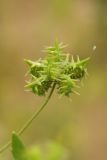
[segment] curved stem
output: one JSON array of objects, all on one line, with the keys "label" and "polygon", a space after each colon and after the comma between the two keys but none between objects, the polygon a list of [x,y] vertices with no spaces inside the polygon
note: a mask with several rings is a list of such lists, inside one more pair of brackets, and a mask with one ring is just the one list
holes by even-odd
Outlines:
[{"label": "curved stem", "polygon": [[[21,135],[30,125],[35,118],[36,120],[36,118],[44,108],[48,102],[52,95],[56,85],[56,83],[54,83],[52,88],[47,98],[41,107],[36,111],[34,113],[22,127],[17,133],[19,135]],[[11,141],[10,141],[0,149],[0,153],[1,153],[7,149],[11,144]]]}]

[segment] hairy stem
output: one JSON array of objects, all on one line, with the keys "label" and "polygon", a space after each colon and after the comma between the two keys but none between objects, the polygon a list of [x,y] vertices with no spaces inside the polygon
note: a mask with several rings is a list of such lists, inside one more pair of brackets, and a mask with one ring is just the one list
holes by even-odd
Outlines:
[{"label": "hairy stem", "polygon": [[[44,108],[48,102],[52,95],[56,85],[56,83],[54,83],[49,94],[47,98],[41,107],[36,111],[34,113],[22,127],[17,133],[19,135],[21,135],[30,125],[33,121],[35,118],[36,120],[36,118],[41,112]],[[10,140],[7,144],[0,148],[0,153],[1,153],[7,149],[11,144],[11,142]]]}]

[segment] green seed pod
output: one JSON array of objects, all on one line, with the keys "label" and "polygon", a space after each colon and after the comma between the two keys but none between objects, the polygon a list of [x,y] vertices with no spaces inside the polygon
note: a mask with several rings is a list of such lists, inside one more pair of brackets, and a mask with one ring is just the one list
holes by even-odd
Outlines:
[{"label": "green seed pod", "polygon": [[78,56],[76,61],[75,63],[73,56],[70,60],[70,54],[68,54],[64,53],[63,49],[66,46],[61,43],[55,42],[54,46],[45,48],[45,52],[47,52],[47,56],[46,58],[41,60],[41,59],[35,62],[34,62],[30,60],[25,60],[25,61],[29,66],[29,73],[31,77],[31,79],[26,86],[28,88],[35,94],[39,95],[40,96],[45,95],[48,90],[50,89],[54,82],[57,85],[58,93],[62,95],[69,96],[70,96],[71,93],[73,93],[73,89],[76,85],[77,81],[78,80],[82,79],[85,75],[86,71],[86,65],[89,60],[89,58],[82,60],[78,59],[80,58]]}]

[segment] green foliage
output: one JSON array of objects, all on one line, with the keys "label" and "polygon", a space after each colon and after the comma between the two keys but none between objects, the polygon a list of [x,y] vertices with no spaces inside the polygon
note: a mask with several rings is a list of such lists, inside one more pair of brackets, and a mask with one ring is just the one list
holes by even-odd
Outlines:
[{"label": "green foliage", "polygon": [[24,155],[25,151],[25,147],[20,139],[16,133],[14,132],[12,135],[12,153],[15,160],[25,160]]},{"label": "green foliage", "polygon": [[42,156],[43,158],[42,153],[39,147],[35,146],[36,147],[31,148],[26,151],[26,160],[42,160]]},{"label": "green foliage", "polygon": [[74,88],[75,87],[77,87],[79,81],[84,77],[87,72],[87,70],[86,65],[90,58],[87,58],[83,60],[80,60],[78,56],[77,57],[76,62],[73,57],[73,55],[71,58],[70,54],[65,53],[63,50],[63,49],[67,46],[62,44],[64,43],[59,43],[56,41],[54,45],[54,46],[45,48],[45,52],[47,53],[47,57],[43,59],[40,59],[36,61],[26,60],[24,61],[29,65],[29,69],[28,74],[29,74],[31,78],[27,83],[26,87],[35,94],[41,96],[45,95],[47,91],[51,88],[53,83],[55,83],[58,91],[58,94],[68,96],[70,96],[71,93],[75,93]]},{"label": "green foliage", "polygon": [[65,150],[64,149],[60,144],[53,142],[54,143],[49,143],[48,146],[48,155],[47,160],[63,160],[64,158]]},{"label": "green foliage", "polygon": [[59,144],[54,142],[49,143],[43,147],[37,146],[36,146],[26,149],[19,137],[18,137],[16,133],[13,133],[12,138],[12,151],[14,159],[15,160],[65,160],[65,158],[64,158],[66,154],[65,148]]}]

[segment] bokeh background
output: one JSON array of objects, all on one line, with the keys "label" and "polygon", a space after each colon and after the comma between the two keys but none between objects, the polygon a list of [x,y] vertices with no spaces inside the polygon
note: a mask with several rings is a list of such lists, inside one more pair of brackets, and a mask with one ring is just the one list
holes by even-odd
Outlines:
[{"label": "bokeh background", "polygon": [[[68,160],[103,160],[107,159],[107,1],[105,0],[38,0],[0,0],[0,146],[6,143],[11,137],[12,130],[17,130],[39,106],[44,101],[45,97],[38,97],[28,92],[24,92],[25,78],[26,80],[25,74],[27,70],[27,67],[22,59],[27,58],[34,60],[45,56],[43,50],[45,46],[52,45],[55,39],[57,38],[61,41],[69,45],[66,51],[74,55],[79,55],[82,59],[91,55],[93,56],[88,66],[89,77],[83,82],[84,84],[79,90],[81,96],[72,95],[72,103],[67,97],[59,98],[55,92],[51,100],[45,109],[38,118],[23,135],[22,138],[26,145],[28,146],[36,144],[44,144],[50,141],[58,142],[65,147],[69,156]],[[7,151],[3,153],[3,160],[12,159],[11,154]],[[96,46],[96,50],[93,52],[93,46]]]}]

